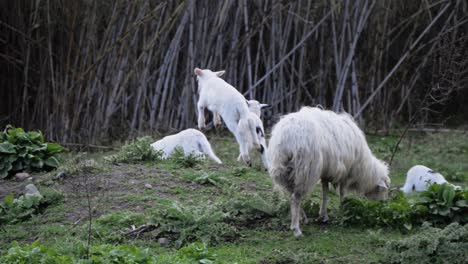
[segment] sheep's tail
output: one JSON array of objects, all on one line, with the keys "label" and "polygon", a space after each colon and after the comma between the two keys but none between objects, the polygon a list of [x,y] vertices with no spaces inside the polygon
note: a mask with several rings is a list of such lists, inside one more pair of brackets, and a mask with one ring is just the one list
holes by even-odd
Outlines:
[{"label": "sheep's tail", "polygon": [[222,161],[217,157],[212,149],[210,144],[206,138],[203,138],[200,143],[199,146],[200,147],[202,152],[204,153],[210,158],[214,161],[219,164],[222,164]]}]

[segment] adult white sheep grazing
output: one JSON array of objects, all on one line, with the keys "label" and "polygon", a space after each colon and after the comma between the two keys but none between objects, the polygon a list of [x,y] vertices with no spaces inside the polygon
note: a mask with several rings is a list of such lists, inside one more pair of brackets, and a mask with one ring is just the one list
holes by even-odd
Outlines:
[{"label": "adult white sheep grazing", "polygon": [[373,156],[368,146],[364,135],[348,114],[337,114],[333,112],[316,108],[304,107],[298,112],[286,115],[274,126],[267,153],[271,164],[269,174],[276,186],[291,198],[291,227],[296,237],[302,235],[299,223],[302,214],[304,222],[308,221],[301,207],[301,202],[309,193],[315,184],[321,179],[322,185],[322,201],[319,220],[328,222],[327,207],[327,197],[329,182],[339,187],[341,202],[346,191],[354,191],[365,194],[368,199],[382,200],[387,198],[390,182],[387,165]]},{"label": "adult white sheep grazing", "polygon": [[221,165],[222,161],[216,156],[211,147],[211,146],[206,137],[203,133],[195,129],[187,129],[173,135],[167,136],[150,145],[157,151],[162,151],[162,158],[165,159],[172,155],[176,147],[179,147],[183,149],[185,155],[192,154],[199,156],[203,156],[206,155],[214,161]]},{"label": "adult white sheep grazing", "polygon": [[[429,185],[434,184],[442,184],[446,183],[449,184],[441,174],[425,166],[421,165],[414,165],[407,173],[407,177],[404,186],[400,190],[407,194],[416,191],[422,191],[427,190]],[[461,189],[461,186],[453,186],[457,189]]]},{"label": "adult white sheep grazing", "polygon": [[206,128],[204,112],[205,108],[221,116],[229,130],[233,133],[240,148],[242,159],[249,165],[251,165],[250,161],[248,141],[249,137],[253,139],[253,146],[260,151],[262,147],[259,142],[256,136],[256,128],[255,123],[249,118],[249,110],[245,98],[232,86],[219,77],[225,71],[213,72],[207,69],[203,70],[195,67],[194,72],[197,77],[199,88],[199,99],[197,104],[198,114],[198,127],[202,130]]}]

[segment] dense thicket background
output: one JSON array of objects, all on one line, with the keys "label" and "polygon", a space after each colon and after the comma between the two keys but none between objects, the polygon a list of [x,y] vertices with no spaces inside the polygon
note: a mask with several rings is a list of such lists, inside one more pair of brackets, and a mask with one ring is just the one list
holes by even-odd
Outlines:
[{"label": "dense thicket background", "polygon": [[461,125],[468,115],[468,38],[468,3],[464,0],[445,1],[419,0],[366,1],[336,0],[307,1],[227,0],[188,0],[184,1],[128,0],[1,0],[0,5],[0,125],[10,123],[30,129],[43,129],[51,139],[66,142],[93,143],[116,137],[134,136],[142,132],[195,127],[197,92],[193,69],[197,67],[228,71],[225,78],[249,98],[272,104],[270,112],[276,115],[297,110],[300,106],[320,104],[329,109],[349,111],[366,127],[387,128],[415,119],[415,123]]}]

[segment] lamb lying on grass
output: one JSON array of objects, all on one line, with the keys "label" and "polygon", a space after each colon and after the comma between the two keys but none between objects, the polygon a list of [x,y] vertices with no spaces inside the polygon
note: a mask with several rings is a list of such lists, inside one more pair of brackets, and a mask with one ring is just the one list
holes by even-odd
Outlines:
[{"label": "lamb lying on grass", "polygon": [[[256,131],[259,129],[249,117],[249,110],[245,98],[232,86],[219,77],[225,71],[213,72],[207,69],[203,70],[195,67],[194,72],[197,77],[199,88],[199,99],[197,104],[198,114],[198,127],[202,130],[206,128],[204,112],[205,108],[220,115],[224,121],[228,129],[233,133],[240,148],[242,158],[250,167],[251,163],[249,153],[249,138],[252,138],[252,143],[255,149],[262,151],[262,147],[256,135]],[[215,119],[215,124],[220,121],[218,115]]]},{"label": "lamb lying on grass", "polygon": [[301,206],[302,200],[306,198],[316,183],[321,179],[323,200],[320,210],[319,220],[328,222],[327,206],[329,182],[339,187],[340,200],[341,202],[346,191],[354,191],[364,194],[367,198],[375,200],[383,200],[387,198],[390,182],[387,165],[373,156],[368,146],[364,135],[348,114],[339,114],[317,108],[304,107],[298,112],[289,114],[285,116],[274,126],[269,144],[267,155],[271,163],[269,171],[270,176],[277,187],[291,198],[291,227],[296,237],[302,236],[302,232],[299,225],[301,214],[306,224],[307,218]]},{"label": "lamb lying on grass", "polygon": [[185,155],[193,154],[198,156],[202,156],[206,155],[218,164],[222,163],[220,159],[216,156],[211,147],[211,146],[206,137],[203,133],[195,129],[187,129],[173,135],[167,136],[150,145],[157,151],[162,151],[162,158],[165,159],[172,155],[176,147],[179,147],[183,149]]},{"label": "lamb lying on grass", "polygon": [[[425,166],[421,165],[415,165],[407,172],[407,176],[405,184],[400,190],[406,194],[410,193],[414,191],[423,191],[428,189],[431,184],[441,184],[448,183],[443,176],[439,173]],[[461,189],[461,186],[453,186],[457,189]]]}]

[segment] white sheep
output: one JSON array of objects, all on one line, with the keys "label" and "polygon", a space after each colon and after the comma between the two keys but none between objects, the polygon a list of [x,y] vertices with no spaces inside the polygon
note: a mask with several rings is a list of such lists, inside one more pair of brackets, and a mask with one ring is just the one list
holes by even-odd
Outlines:
[{"label": "white sheep", "polygon": [[173,135],[167,136],[150,145],[157,151],[162,151],[162,158],[165,159],[172,155],[176,147],[179,147],[183,149],[185,155],[193,154],[195,155],[204,157],[206,155],[220,165],[222,163],[220,159],[216,156],[211,147],[211,146],[206,137],[203,133],[195,129],[187,129]]},{"label": "white sheep", "polygon": [[216,120],[221,116],[229,130],[233,133],[240,148],[242,159],[251,166],[249,154],[249,137],[254,141],[252,143],[255,149],[261,151],[262,147],[256,136],[256,132],[257,128],[254,122],[249,118],[249,110],[245,98],[232,86],[219,77],[225,71],[213,72],[207,69],[203,70],[195,67],[194,72],[197,77],[199,88],[199,99],[197,104],[198,116],[198,127],[202,130],[206,128],[204,112],[205,108],[220,115],[217,117],[215,116],[215,123],[221,120]]},{"label": "white sheep", "polygon": [[[446,183],[449,184],[441,174],[425,166],[421,165],[414,165],[407,173],[406,180],[404,186],[400,190],[406,194],[410,193],[414,191],[422,191],[427,190],[429,185],[434,184],[442,184]],[[453,186],[457,189],[461,189],[461,186]]]},{"label": "white sheep", "polygon": [[305,199],[315,184],[322,180],[322,202],[319,219],[324,222],[328,221],[327,208],[327,195],[330,182],[338,187],[341,203],[346,192],[353,191],[364,194],[367,198],[375,200],[383,200],[387,198],[390,182],[387,165],[372,155],[363,133],[348,114],[337,114],[333,112],[316,108],[304,107],[298,112],[289,114],[285,116],[274,126],[267,153],[270,163],[269,174],[276,186],[287,195],[291,197],[291,229],[297,238],[302,235],[299,223],[302,214],[305,224],[308,220],[301,206],[301,201]]},{"label": "white sheep", "polygon": [[[270,106],[267,104],[262,104],[255,100],[248,100],[247,103],[250,112],[248,118],[254,122],[256,128],[257,138],[261,146],[260,152],[262,159],[263,164],[266,169],[270,168],[268,160],[266,156],[266,152],[267,146],[265,136],[264,128],[262,120],[260,119],[261,115],[261,109]],[[223,125],[222,124],[221,118],[217,112],[213,112],[213,122],[215,125],[215,127],[219,127]],[[248,133],[247,137],[248,141],[248,147],[249,151],[254,149],[253,140]],[[237,160],[241,162],[242,154],[240,153]]]},{"label": "white sheep", "polygon": [[[270,105],[266,104],[262,104],[255,100],[249,100],[247,102],[250,113],[248,118],[255,124],[256,130],[256,135],[261,147],[259,151],[261,155],[263,164],[266,169],[270,168],[269,167],[269,163],[268,159],[266,155],[267,146],[265,136],[264,128],[262,120],[260,119],[261,115],[261,109]],[[248,137],[248,145],[249,151],[254,149],[253,140],[252,138]],[[241,153],[238,158],[238,161],[240,161],[242,157]]]}]

